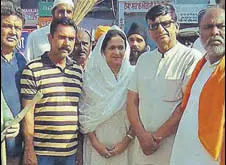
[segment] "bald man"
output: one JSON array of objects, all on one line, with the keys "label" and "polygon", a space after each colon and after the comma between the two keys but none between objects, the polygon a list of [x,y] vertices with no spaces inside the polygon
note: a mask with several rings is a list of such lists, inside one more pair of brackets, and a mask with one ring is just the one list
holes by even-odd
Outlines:
[{"label": "bald man", "polygon": [[195,69],[189,82],[181,105],[178,113],[183,113],[179,126],[173,148],[170,165],[225,165],[224,144],[224,131],[225,97],[225,20],[225,10],[220,8],[209,8],[204,15],[199,25],[200,31],[200,37],[203,45],[207,52],[207,54],[200,60]]}]

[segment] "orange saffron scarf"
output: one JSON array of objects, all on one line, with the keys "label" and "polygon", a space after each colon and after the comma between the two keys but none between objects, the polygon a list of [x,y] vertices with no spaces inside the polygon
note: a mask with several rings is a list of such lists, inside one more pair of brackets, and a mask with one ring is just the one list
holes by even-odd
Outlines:
[{"label": "orange saffron scarf", "polygon": [[[208,80],[205,84],[202,90],[199,101],[198,126],[198,132],[199,138],[201,142],[204,147],[213,158],[214,160],[218,160],[221,153],[221,158],[220,165],[225,165],[225,141],[224,137],[225,133],[225,79],[225,56],[224,56]],[[190,79],[186,88],[185,92],[180,109],[183,111],[185,110],[191,91],[191,89],[196,79],[202,68],[206,62],[205,56],[198,63]]]}]

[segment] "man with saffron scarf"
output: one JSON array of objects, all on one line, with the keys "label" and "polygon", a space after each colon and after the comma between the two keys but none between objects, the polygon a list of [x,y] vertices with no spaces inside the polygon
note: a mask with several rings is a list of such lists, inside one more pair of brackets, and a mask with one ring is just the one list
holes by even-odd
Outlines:
[{"label": "man with saffron scarf", "polygon": [[224,129],[225,121],[225,67],[225,10],[218,8],[209,8],[204,15],[199,26],[200,30],[200,38],[207,52],[205,56],[200,60],[195,69],[189,82],[181,105],[177,112],[183,113],[178,130],[173,149],[171,160],[171,165],[225,165],[225,150],[224,143],[225,127]]}]

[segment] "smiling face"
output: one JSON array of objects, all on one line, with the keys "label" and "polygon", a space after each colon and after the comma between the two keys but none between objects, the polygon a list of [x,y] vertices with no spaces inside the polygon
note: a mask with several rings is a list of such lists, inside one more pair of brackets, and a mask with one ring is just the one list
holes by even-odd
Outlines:
[{"label": "smiling face", "polygon": [[108,41],[106,48],[103,50],[104,56],[105,54],[106,61],[110,68],[120,68],[125,55],[125,41],[118,35],[113,37]]},{"label": "smiling face", "polygon": [[[157,45],[160,51],[163,53],[167,51],[171,48],[175,46],[177,39],[176,41],[176,36],[178,32],[179,31],[178,26],[172,19],[172,17],[168,14],[166,15],[162,15],[158,17],[156,17],[155,21],[153,21],[149,19],[148,22],[149,30],[149,34],[152,39]],[[152,28],[152,29],[150,28],[151,26]]]},{"label": "smiling face", "polygon": [[209,10],[208,10],[204,16],[200,24],[200,34],[201,40],[204,46],[208,53],[209,57],[213,59],[213,61],[215,61],[221,57],[225,52],[225,13],[223,9],[218,8],[214,8]]},{"label": "smiling face", "polygon": [[63,59],[71,53],[74,47],[76,31],[75,30],[72,26],[60,25],[58,25],[56,30],[53,35],[49,34],[49,40],[51,47],[51,52],[55,57],[55,58],[59,59]]},{"label": "smiling face", "polygon": [[14,49],[20,40],[21,36],[22,26],[23,28],[23,23],[21,19],[17,16],[15,15],[11,15],[9,16],[1,17],[1,45],[2,49]]}]

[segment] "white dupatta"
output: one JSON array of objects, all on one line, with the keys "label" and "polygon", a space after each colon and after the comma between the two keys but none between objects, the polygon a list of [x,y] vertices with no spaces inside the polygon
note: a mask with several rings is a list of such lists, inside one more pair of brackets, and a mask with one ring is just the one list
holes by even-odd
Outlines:
[{"label": "white dupatta", "polygon": [[[132,74],[133,68],[129,63],[130,47],[127,41],[127,45],[125,55],[119,72],[117,76],[117,81],[114,75],[107,63],[104,56],[101,51],[102,44],[106,34],[98,40],[97,44],[92,53],[88,62],[87,67],[84,73],[83,86],[83,92],[81,96],[80,103],[80,110],[79,119],[81,126],[81,130],[83,133],[87,133],[95,131],[98,126],[99,125],[108,120],[115,114],[120,111],[125,109],[128,87],[128,84]],[[126,36],[122,30],[118,26],[114,26],[109,29],[111,30],[115,29],[121,31]]]}]

